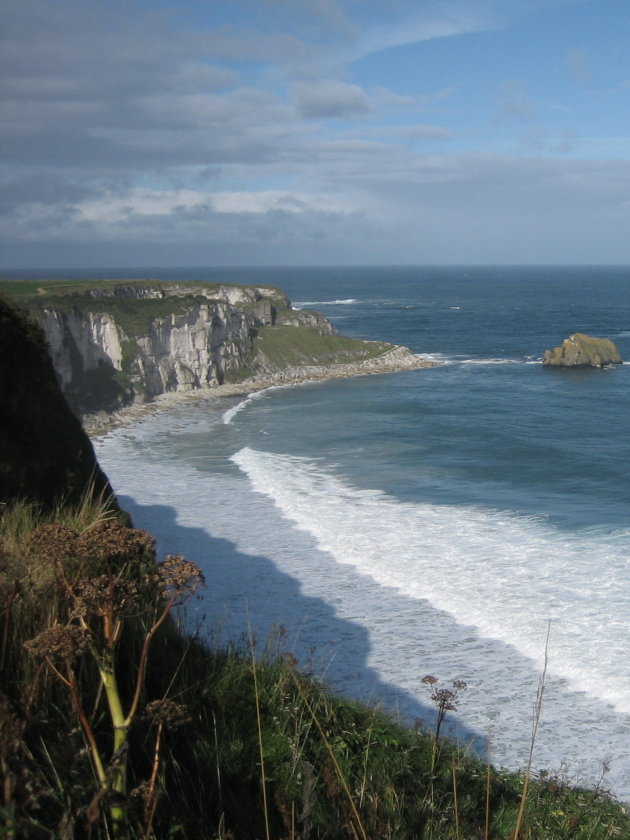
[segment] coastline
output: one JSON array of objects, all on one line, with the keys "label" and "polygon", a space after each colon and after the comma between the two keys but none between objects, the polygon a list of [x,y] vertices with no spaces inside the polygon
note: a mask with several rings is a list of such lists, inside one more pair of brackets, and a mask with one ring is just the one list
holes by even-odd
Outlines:
[{"label": "coastline", "polygon": [[80,416],[85,432],[93,439],[114,430],[130,425],[146,416],[186,403],[245,395],[274,386],[291,385],[377,374],[398,372],[436,367],[438,363],[416,355],[403,346],[394,346],[381,356],[349,364],[309,365],[289,368],[272,373],[260,374],[238,382],[182,391],[172,391],[157,395],[151,402],[131,404],[111,413],[103,411]]}]

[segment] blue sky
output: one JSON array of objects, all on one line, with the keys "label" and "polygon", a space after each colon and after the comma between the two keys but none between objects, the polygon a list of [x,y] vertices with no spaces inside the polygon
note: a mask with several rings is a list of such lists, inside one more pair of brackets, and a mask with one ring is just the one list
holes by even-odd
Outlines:
[{"label": "blue sky", "polygon": [[305,264],[630,263],[630,3],[623,0],[254,0],[2,0],[2,33],[0,265],[6,267]]}]

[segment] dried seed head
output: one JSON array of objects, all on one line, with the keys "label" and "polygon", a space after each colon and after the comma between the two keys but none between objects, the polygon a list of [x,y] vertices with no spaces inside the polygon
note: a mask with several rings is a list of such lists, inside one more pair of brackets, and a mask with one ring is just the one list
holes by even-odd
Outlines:
[{"label": "dried seed head", "polygon": [[163,588],[163,595],[169,599],[173,598],[175,603],[180,603],[194,593],[197,588],[204,583],[204,576],[196,564],[179,555],[168,555],[164,561],[157,566],[157,579]]},{"label": "dried seed head", "polygon": [[57,563],[75,555],[77,548],[77,535],[75,531],[58,523],[39,526],[32,531],[26,542],[27,549],[32,556],[44,563]]},{"label": "dried seed head", "polygon": [[153,701],[146,706],[144,716],[156,724],[161,724],[165,727],[171,729],[175,729],[191,721],[187,711],[186,707],[168,699]]},{"label": "dried seed head", "polygon": [[24,643],[25,649],[35,656],[47,657],[64,661],[72,661],[81,655],[89,645],[89,636],[84,629],[74,624],[64,625],[56,624],[43,631],[31,640]]},{"label": "dried seed head", "polygon": [[113,520],[105,520],[97,523],[86,530],[77,540],[77,551],[82,558],[110,562],[139,559],[147,554],[153,553],[155,546],[155,540],[148,532],[137,529],[128,528]]},{"label": "dried seed head", "polygon": [[130,797],[132,801],[144,804],[148,801],[151,791],[151,784],[147,780],[143,781],[129,792]]},{"label": "dried seed head", "polygon": [[436,689],[433,694],[432,697],[435,703],[442,709],[446,711],[456,711],[457,709],[455,702],[456,696],[454,692],[449,689]]},{"label": "dried seed head", "polygon": [[73,591],[74,598],[72,616],[77,617],[84,617],[88,615],[101,615],[112,611],[119,615],[136,607],[139,593],[137,583],[131,580],[125,580],[109,575],[101,575],[89,580],[85,579],[78,582]]}]

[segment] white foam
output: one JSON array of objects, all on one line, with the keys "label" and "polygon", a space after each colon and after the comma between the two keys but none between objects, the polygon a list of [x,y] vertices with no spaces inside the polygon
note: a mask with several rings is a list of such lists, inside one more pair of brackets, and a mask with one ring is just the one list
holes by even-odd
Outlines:
[{"label": "white foam", "polygon": [[459,364],[472,365],[503,365],[507,364],[516,365],[525,364],[526,362],[521,359],[497,358],[459,358],[456,360]]},{"label": "white foam", "polygon": [[264,393],[264,390],[253,392],[234,406],[224,412],[222,416],[222,420],[225,425],[231,424],[234,417],[248,405],[255,400],[260,398]]},{"label": "white foam", "polygon": [[448,354],[434,353],[421,353],[422,358],[442,364],[475,365],[516,365],[531,364],[532,360],[505,358],[468,358],[461,356]]},{"label": "white foam", "polygon": [[319,306],[327,305],[325,306],[350,305],[355,304],[359,302],[358,299],[350,298],[348,299],[341,299],[317,301],[302,301],[292,304],[295,308]]},{"label": "white foam", "polygon": [[264,398],[267,393],[277,390],[283,390],[289,388],[294,388],[303,383],[289,383],[287,384],[273,385],[258,391],[251,392],[246,398],[242,400],[236,405],[224,412],[222,416],[222,422],[226,425],[230,425],[236,415],[254,401]]},{"label": "white foam", "polygon": [[[470,686],[457,715],[448,716],[466,743],[472,729],[482,737],[492,730],[492,757],[497,764],[515,769],[524,766],[528,754],[531,713],[539,675],[532,662],[510,646],[475,633],[467,624],[450,619],[446,610],[460,614],[462,604],[474,613],[492,616],[492,635],[502,638],[506,612],[508,628],[522,626],[523,639],[530,639],[529,654],[540,663],[549,609],[541,610],[538,600],[565,597],[548,575],[558,558],[559,586],[576,588],[563,611],[557,602],[551,642],[553,665],[592,632],[598,643],[585,653],[584,675],[611,671],[599,660],[608,656],[606,639],[626,638],[628,628],[611,624],[627,617],[626,568],[607,569],[598,535],[587,533],[584,546],[592,549],[586,579],[578,546],[553,536],[544,521],[507,516],[494,512],[430,506],[402,505],[378,491],[356,491],[309,461],[244,450],[237,457],[262,492],[252,494],[247,476],[227,460],[219,472],[199,470],[199,452],[192,459],[173,454],[167,419],[153,416],[95,442],[99,460],[126,506],[130,505],[135,525],[155,533],[161,553],[182,553],[202,565],[209,583],[197,610],[223,623],[222,639],[237,639],[249,620],[262,640],[272,625],[285,624],[301,664],[316,647],[315,668],[341,692],[382,701],[412,722],[418,711],[410,697],[426,703],[420,676],[432,672],[444,680],[464,678]],[[583,693],[570,692],[564,681],[549,675],[534,767],[555,770],[568,761],[570,778],[592,786],[599,782],[604,761],[611,765],[603,784],[630,802],[629,719]],[[580,627],[572,619],[572,608],[602,575],[608,580],[609,607],[602,626]],[[216,433],[225,427],[218,419],[206,443],[206,457],[218,455]],[[529,583],[546,574],[535,547],[546,561],[548,594]],[[193,427],[206,425],[205,413],[198,409],[186,414]],[[558,631],[563,619],[576,630],[575,640]],[[445,610],[434,610],[427,596],[446,599]],[[614,550],[628,545],[627,534],[618,532]],[[501,606],[507,590],[513,606]],[[511,588],[501,581],[504,576],[515,579]],[[578,567],[574,578],[569,573],[572,562]],[[239,512],[248,511],[246,528]],[[375,673],[383,682],[374,686]]]},{"label": "white foam", "polygon": [[487,637],[504,641],[542,667],[542,639],[551,620],[550,672],[567,680],[575,690],[586,692],[623,713],[630,714],[630,662],[626,652],[630,629],[630,543],[620,535],[613,541],[589,535],[579,541],[555,530],[543,520],[479,509],[396,502],[379,491],[355,490],[308,459],[244,449],[231,457],[247,474],[255,491],[268,495],[290,521],[316,538],[319,547],[340,562],[350,564],[383,585],[396,587],[408,596],[425,600],[454,616],[458,622],[474,626]]}]

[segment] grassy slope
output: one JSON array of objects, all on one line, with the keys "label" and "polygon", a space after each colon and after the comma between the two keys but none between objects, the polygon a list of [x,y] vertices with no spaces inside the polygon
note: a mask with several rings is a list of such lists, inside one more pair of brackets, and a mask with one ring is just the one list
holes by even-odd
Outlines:
[{"label": "grassy slope", "polygon": [[337,335],[323,335],[314,327],[273,326],[259,329],[255,345],[257,358],[280,370],[290,367],[305,365],[325,365],[343,363],[351,363],[380,356],[392,348],[390,343],[375,341],[364,341]]},{"label": "grassy slope", "polygon": [[[38,296],[47,296],[58,297],[68,295],[82,294],[93,289],[105,289],[134,286],[139,287],[145,286],[169,288],[179,285],[193,286],[211,290],[216,290],[223,286],[234,285],[229,283],[207,282],[201,282],[195,281],[188,284],[183,282],[154,280],[149,278],[144,279],[130,278],[131,279],[75,280],[0,280],[0,292],[14,297],[27,298]],[[275,287],[260,285],[256,288],[274,289]]]},{"label": "grassy slope", "polygon": [[[166,727],[162,734],[153,831],[156,838],[224,839],[284,838],[386,838],[390,840],[481,838],[512,839],[523,783],[521,776],[491,769],[465,749],[422,730],[409,730],[379,711],[328,693],[320,682],[303,675],[291,655],[282,650],[282,633],[268,643],[266,655],[254,665],[248,647],[216,649],[186,635],[168,621],[153,638],[141,708],[132,726],[129,770],[125,794],[129,807],[130,837],[140,837],[147,827],[142,797],[154,766],[156,730],[143,711],[151,700],[167,698],[184,707],[187,721],[177,729]],[[23,644],[51,626],[75,623],[73,604],[63,593],[68,582],[79,592],[82,580],[97,581],[104,571],[125,569],[124,579],[143,591],[131,609],[116,608],[123,619],[123,637],[115,655],[123,705],[127,708],[147,625],[147,604],[156,603],[157,592],[148,585],[153,556],[136,550],[147,538],[116,523],[111,514],[98,507],[64,508],[44,521],[19,504],[0,518],[1,687],[0,692],[0,767],[5,775],[5,801],[0,815],[14,837],[86,836],[92,802],[91,839],[105,837],[106,809],[94,805],[96,785],[68,691],[43,663],[24,651]],[[519,837],[530,840],[605,840],[630,836],[630,820],[624,809],[601,792],[575,789],[556,779],[532,780]],[[111,726],[93,655],[85,651],[74,664],[82,703],[90,716],[101,752],[111,757]],[[94,631],[94,650],[99,656],[100,606],[92,599],[87,618]],[[64,532],[40,528],[51,520],[63,523]]]}]

